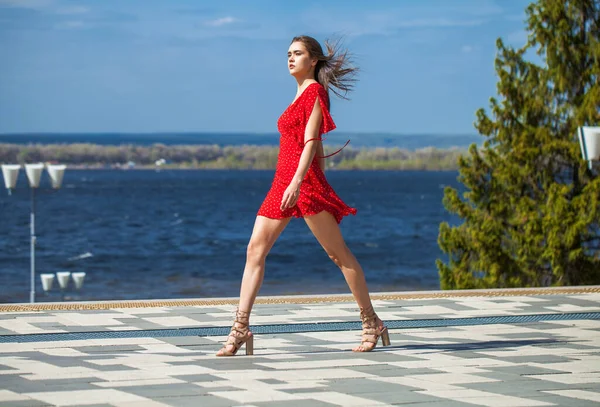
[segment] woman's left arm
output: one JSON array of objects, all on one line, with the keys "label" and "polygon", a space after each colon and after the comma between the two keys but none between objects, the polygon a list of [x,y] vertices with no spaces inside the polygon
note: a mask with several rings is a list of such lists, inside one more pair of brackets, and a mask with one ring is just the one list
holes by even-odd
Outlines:
[{"label": "woman's left arm", "polygon": [[304,141],[305,145],[300,158],[298,167],[290,184],[287,188],[283,195],[280,209],[283,210],[295,206],[299,196],[301,184],[314,158],[318,147],[318,143],[308,141],[319,138],[319,131],[323,116],[318,96],[306,126],[304,137]]}]

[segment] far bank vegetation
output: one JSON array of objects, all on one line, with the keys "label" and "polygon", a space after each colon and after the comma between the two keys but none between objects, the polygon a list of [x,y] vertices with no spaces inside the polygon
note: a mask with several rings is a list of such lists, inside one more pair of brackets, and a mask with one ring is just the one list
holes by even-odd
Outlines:
[{"label": "far bank vegetation", "polygon": [[[82,168],[119,168],[123,167],[154,168],[159,162],[163,168],[190,169],[275,169],[279,149],[275,146],[257,146],[253,145],[231,146],[205,145],[173,145],[155,144],[150,146],[130,145],[113,145],[81,144],[0,144],[0,163],[15,163],[56,162]],[[326,160],[327,167],[333,169],[385,170],[457,170],[457,159],[467,151],[456,148],[439,150],[433,147],[429,147],[413,151],[399,148],[352,148],[350,146]],[[324,151],[328,154],[336,151],[336,147],[326,147]]]}]

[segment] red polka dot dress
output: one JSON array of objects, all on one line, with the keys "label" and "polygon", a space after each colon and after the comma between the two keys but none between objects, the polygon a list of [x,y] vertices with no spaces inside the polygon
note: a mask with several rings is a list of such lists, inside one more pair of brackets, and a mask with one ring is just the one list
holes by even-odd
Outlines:
[{"label": "red polka dot dress", "polygon": [[357,211],[343,202],[334,191],[327,181],[324,174],[319,165],[318,156],[314,158],[300,187],[300,192],[296,205],[283,211],[280,208],[283,195],[297,170],[304,145],[304,136],[307,123],[315,105],[315,100],[319,101],[323,117],[319,132],[319,136],[336,128],[328,110],[329,103],[327,92],[320,83],[311,83],[303,92],[282,114],[277,123],[280,134],[280,149],[274,178],[271,188],[259,210],[257,215],[275,219],[282,219],[290,217],[302,217],[317,214],[325,210],[332,214],[339,225],[344,216],[351,214],[355,215]]}]

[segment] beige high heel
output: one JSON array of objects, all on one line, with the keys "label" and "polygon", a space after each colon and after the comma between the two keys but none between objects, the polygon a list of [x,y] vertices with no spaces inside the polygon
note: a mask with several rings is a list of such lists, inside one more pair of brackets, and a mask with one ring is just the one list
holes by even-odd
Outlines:
[{"label": "beige high heel", "polygon": [[[249,312],[237,310],[234,322],[227,340],[223,347],[218,352],[215,356],[234,356],[243,345],[245,344],[246,355],[253,355],[253,335],[249,328]],[[229,351],[228,347],[233,347],[233,349]]]},{"label": "beige high heel", "polygon": [[388,329],[378,317],[375,313],[372,306],[370,306],[366,309],[361,308],[360,316],[361,316],[363,330],[361,343],[358,347],[353,349],[354,352],[368,352],[373,350],[377,345],[379,338],[381,337],[383,346],[390,346],[391,342],[390,341]]}]

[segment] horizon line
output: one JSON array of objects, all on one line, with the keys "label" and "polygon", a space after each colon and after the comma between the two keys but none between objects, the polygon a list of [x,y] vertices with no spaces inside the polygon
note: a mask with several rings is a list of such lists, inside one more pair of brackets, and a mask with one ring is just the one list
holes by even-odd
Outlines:
[{"label": "horizon line", "polygon": [[[108,131],[104,132],[96,131],[73,131],[63,132],[65,131],[39,132],[33,131],[31,132],[0,132],[0,136],[39,135],[138,135],[145,134],[150,135],[179,134],[203,134],[238,135],[279,135],[277,131],[269,132],[254,132],[232,131],[144,131],[138,132],[128,131],[124,132],[114,131]],[[369,135],[371,134],[397,136],[480,136],[485,137],[478,133],[436,133],[432,132],[416,133],[397,133],[382,131],[336,131],[335,134],[344,134]],[[331,135],[333,133],[327,133]]]}]

